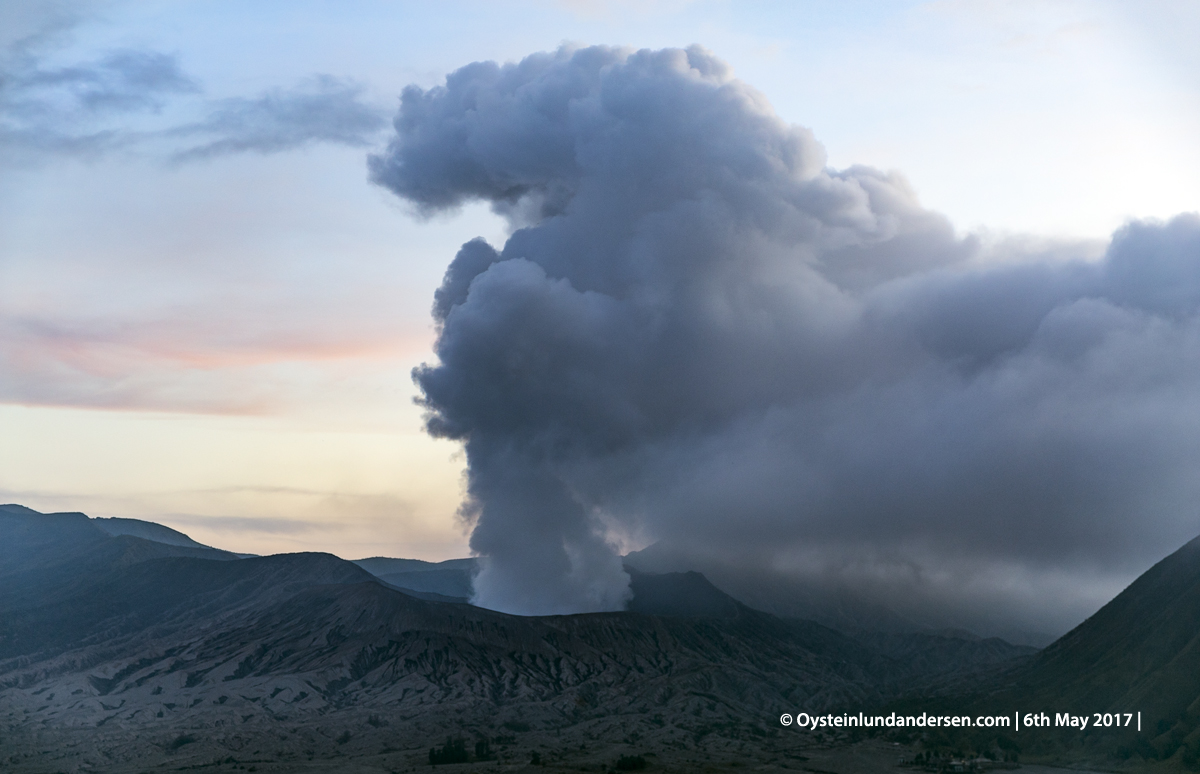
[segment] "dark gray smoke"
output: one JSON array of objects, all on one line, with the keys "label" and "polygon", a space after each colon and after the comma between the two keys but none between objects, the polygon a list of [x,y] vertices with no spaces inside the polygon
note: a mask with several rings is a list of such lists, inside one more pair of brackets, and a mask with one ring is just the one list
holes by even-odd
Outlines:
[{"label": "dark gray smoke", "polygon": [[1006,616],[1030,626],[1062,627],[1123,579],[1200,530],[1196,514],[1200,461],[1200,221],[1194,214],[1120,229],[1102,257],[1085,245],[984,247],[920,204],[902,177],[861,166],[833,171],[810,131],[781,122],[764,99],[701,48],[639,52],[599,47],[533,55],[516,64],[473,63],[448,76],[444,87],[405,89],[388,151],[370,159],[371,177],[429,215],[481,198],[509,217],[516,230],[499,252],[481,239],[466,243],[451,264],[435,301],[438,362],[416,370],[432,434],[465,442],[473,549],[485,558],[476,601],[520,614],[620,609],[629,586],[615,546],[653,542],[763,577],[806,578],[822,587],[848,589],[915,614],[933,604],[979,626]]}]

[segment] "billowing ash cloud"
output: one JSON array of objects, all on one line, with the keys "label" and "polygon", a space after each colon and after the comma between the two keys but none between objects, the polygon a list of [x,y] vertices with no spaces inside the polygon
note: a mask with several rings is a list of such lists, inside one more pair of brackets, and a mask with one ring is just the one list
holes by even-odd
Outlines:
[{"label": "billowing ash cloud", "polygon": [[405,89],[389,150],[370,159],[371,177],[428,214],[485,199],[516,228],[501,251],[479,239],[463,245],[435,298],[438,362],[416,370],[433,434],[464,441],[469,465],[469,512],[476,518],[471,547],[487,559],[477,582],[479,604],[526,614],[620,608],[628,590],[614,541],[648,542],[766,574],[851,590],[917,615],[924,599],[975,623],[1033,604],[1023,622],[1060,628],[1132,573],[1195,533],[1200,446],[1200,218],[1184,214],[1167,223],[1134,223],[1117,232],[1103,256],[1087,245],[987,246],[957,235],[945,218],[922,208],[902,177],[863,167],[832,171],[810,131],[783,123],[761,96],[704,49],[634,52],[600,47],[533,55],[516,64],[474,63],[451,74],[442,87]]}]

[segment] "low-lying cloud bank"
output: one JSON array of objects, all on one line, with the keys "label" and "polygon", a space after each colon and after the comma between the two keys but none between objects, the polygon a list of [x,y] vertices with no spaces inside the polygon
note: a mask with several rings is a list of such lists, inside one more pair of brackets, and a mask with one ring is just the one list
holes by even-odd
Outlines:
[{"label": "low-lying cloud bank", "polygon": [[1196,511],[1200,449],[1200,216],[1130,224],[1116,233],[1102,256],[1080,245],[985,245],[921,206],[902,176],[860,166],[834,171],[810,131],[781,122],[763,97],[704,49],[641,51],[596,47],[533,55],[515,64],[473,63],[449,75],[443,87],[405,89],[389,149],[370,159],[371,178],[430,215],[482,198],[510,219],[515,230],[502,249],[473,239],[453,259],[435,301],[438,362],[416,370],[434,435],[462,440],[468,457],[472,548],[485,558],[476,601],[491,608],[530,614],[619,609],[629,593],[617,548],[659,542],[664,552],[718,562],[731,578],[775,579],[889,605],[916,620],[1062,630],[1122,581],[1200,530]]}]

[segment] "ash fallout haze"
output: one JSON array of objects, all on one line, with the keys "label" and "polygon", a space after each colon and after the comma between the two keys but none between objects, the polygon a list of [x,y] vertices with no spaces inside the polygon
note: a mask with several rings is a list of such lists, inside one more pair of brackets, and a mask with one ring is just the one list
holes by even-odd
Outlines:
[{"label": "ash fallout haze", "polygon": [[0,497],[44,511],[152,519],[233,551],[331,550],[341,556],[480,557],[474,604],[521,615],[623,610],[631,596],[629,571],[700,571],[738,599],[766,611],[860,627],[961,628],[1041,645],[1080,622],[1148,567],[1200,532],[1200,63],[1192,45],[1200,18],[1192,3],[975,2],[915,3],[394,3],[16,3],[0,9]]}]

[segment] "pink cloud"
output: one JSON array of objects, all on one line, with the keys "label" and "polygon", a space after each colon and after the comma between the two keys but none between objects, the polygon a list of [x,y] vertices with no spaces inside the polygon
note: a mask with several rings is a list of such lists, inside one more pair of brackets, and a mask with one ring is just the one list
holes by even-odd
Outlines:
[{"label": "pink cloud", "polygon": [[196,315],[135,321],[89,320],[61,321],[29,316],[0,318],[0,402],[33,405],[57,405],[126,410],[153,410],[195,413],[269,413],[278,409],[293,389],[283,371],[296,366],[330,378],[349,371],[381,371],[405,364],[429,349],[431,333],[351,319],[332,324],[320,319],[271,321],[266,325],[242,315]]}]

